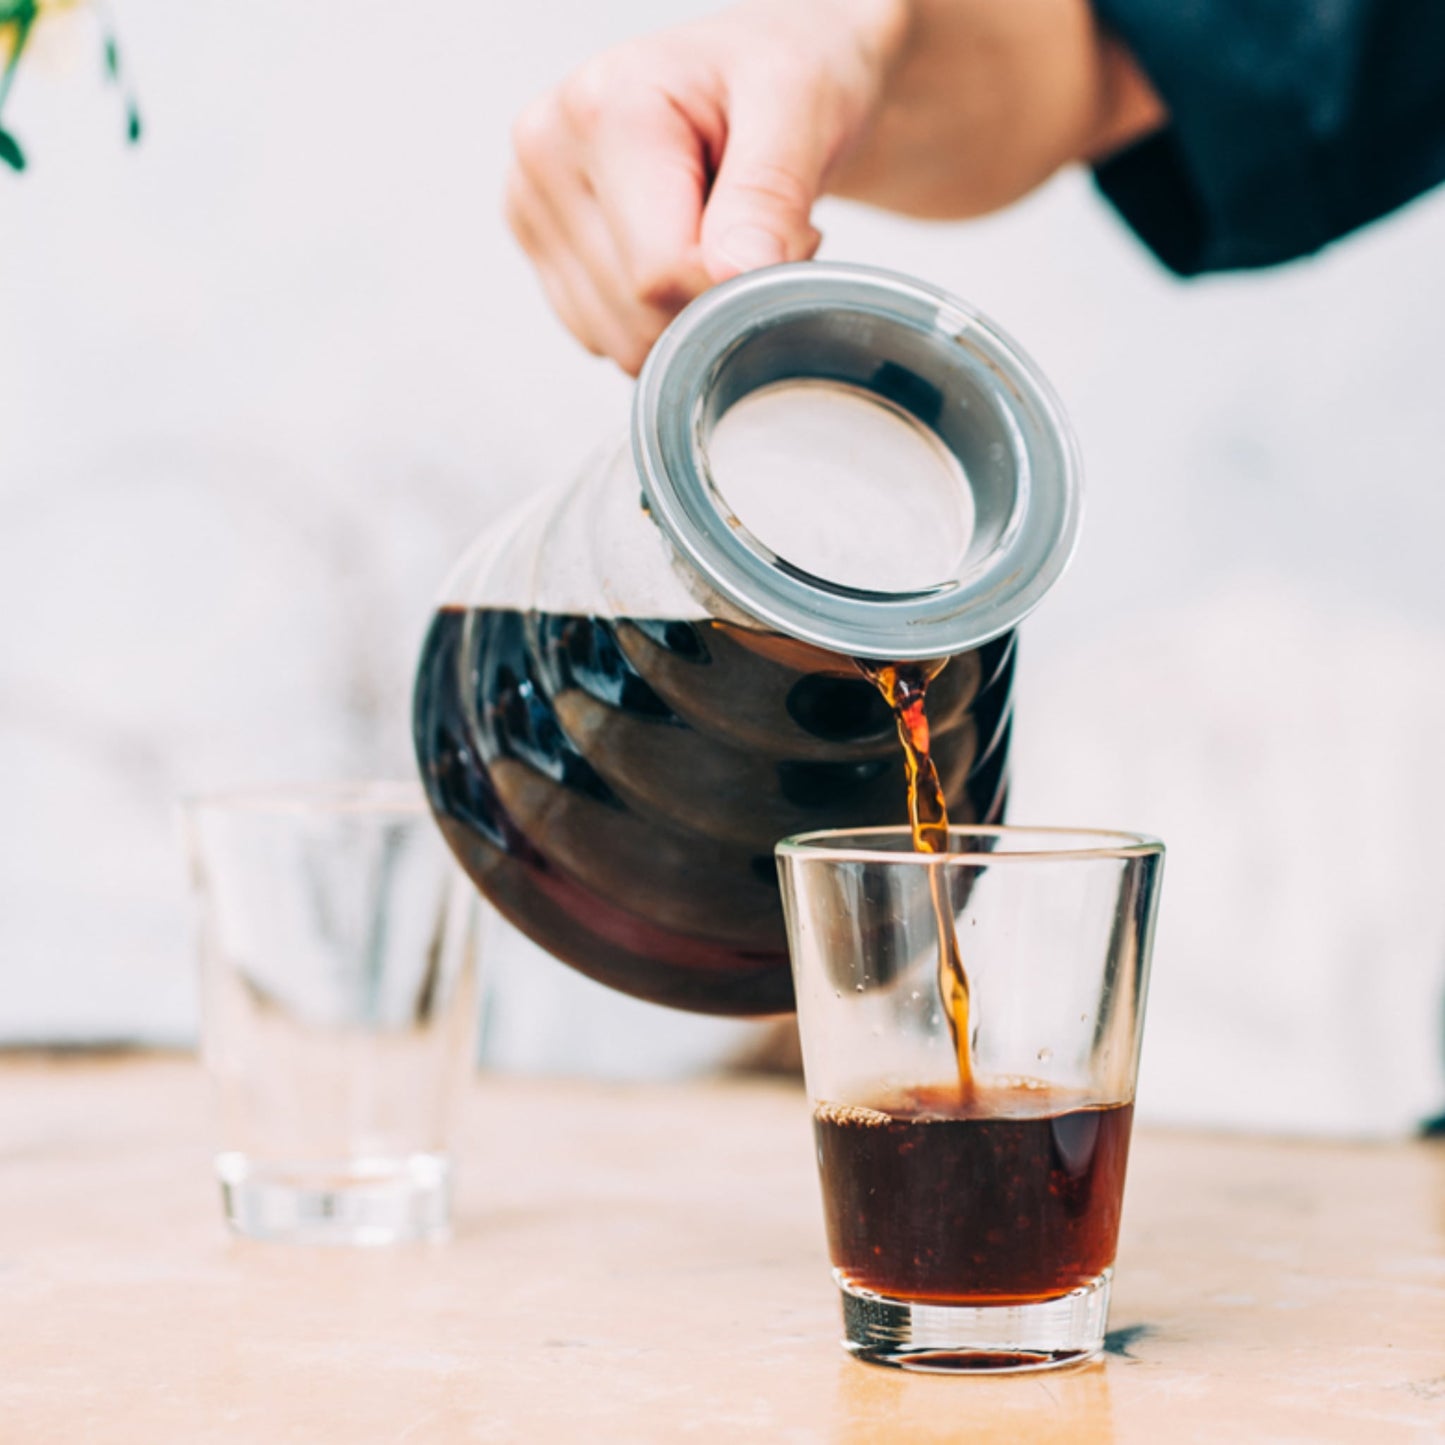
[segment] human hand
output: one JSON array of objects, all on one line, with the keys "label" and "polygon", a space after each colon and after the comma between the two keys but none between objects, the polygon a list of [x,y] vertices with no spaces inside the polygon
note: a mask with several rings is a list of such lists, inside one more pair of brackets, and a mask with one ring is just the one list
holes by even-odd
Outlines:
[{"label": "human hand", "polygon": [[1162,124],[1163,108],[1128,56],[1098,30],[1086,0],[752,0],[715,16],[627,43],[586,63],[518,119],[507,195],[507,217],[559,315],[583,344],[634,374],[671,316],[709,285],[758,266],[811,257],[821,240],[810,219],[816,198],[829,191],[914,215],[943,218],[981,214],[1013,201],[1070,161],[1097,158]]}]

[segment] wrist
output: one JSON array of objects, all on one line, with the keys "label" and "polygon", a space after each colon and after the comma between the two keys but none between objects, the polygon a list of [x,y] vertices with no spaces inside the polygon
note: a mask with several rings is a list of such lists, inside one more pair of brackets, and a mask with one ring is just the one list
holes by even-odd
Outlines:
[{"label": "wrist", "polygon": [[1100,162],[1163,128],[1168,122],[1168,111],[1162,99],[1127,47],[1113,36],[1101,31],[1098,36],[1099,55],[1098,68],[1099,100],[1095,125],[1082,148],[1080,159],[1089,164]]}]

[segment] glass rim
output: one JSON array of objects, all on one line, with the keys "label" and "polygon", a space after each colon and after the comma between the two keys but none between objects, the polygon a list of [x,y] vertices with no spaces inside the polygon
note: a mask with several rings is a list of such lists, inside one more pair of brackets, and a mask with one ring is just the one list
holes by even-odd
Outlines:
[{"label": "glass rim", "polygon": [[390,817],[419,818],[430,814],[421,782],[398,779],[340,779],[328,781],[285,783],[198,790],[184,794],[177,800],[180,811],[188,815],[213,812],[279,817],[322,816]]},{"label": "glass rim", "polygon": [[775,856],[806,861],[881,863],[933,867],[1014,862],[1077,861],[1163,857],[1165,844],[1153,835],[1123,830],[1053,825],[1000,825],[966,824],[949,826],[950,841],[961,838],[1093,840],[1086,845],[1015,848],[999,851],[966,848],[937,853],[869,847],[869,841],[912,836],[909,824],[814,830],[785,838],[775,845]]}]

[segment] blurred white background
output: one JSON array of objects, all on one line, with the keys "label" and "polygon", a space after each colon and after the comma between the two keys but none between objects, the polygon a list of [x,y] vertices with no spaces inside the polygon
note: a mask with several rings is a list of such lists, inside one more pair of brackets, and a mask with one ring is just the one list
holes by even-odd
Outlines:
[{"label": "blurred white background", "polygon": [[[573,346],[554,319],[498,217],[509,121],[523,102],[592,50],[702,8],[691,3],[439,0],[420,8],[349,1],[120,0],[117,19],[148,129],[129,151],[86,17],[58,23],[20,77],[6,119],[31,152],[30,174],[0,177],[0,957],[0,1039],[185,1038],[193,1031],[190,934],[171,806],[192,787],[351,773],[407,774],[410,669],[437,585],[466,540],[511,500],[565,474],[626,421],[629,383]],[[1002,321],[1043,363],[1079,424],[1090,479],[1085,537],[1072,571],[1024,633],[1013,818],[1142,827],[1171,844],[1140,1100],[1148,1118],[1365,1134],[1403,1129],[1445,1105],[1445,463],[1445,196],[1426,201],[1319,259],[1273,273],[1180,286],[1162,273],[1076,174],[1001,218],[969,225],[919,225],[829,204],[824,255],[888,265],[953,289]],[[658,1011],[605,993],[509,938],[496,945],[489,1050],[501,1064],[635,1075],[702,1068],[739,1045],[742,1026]]]}]

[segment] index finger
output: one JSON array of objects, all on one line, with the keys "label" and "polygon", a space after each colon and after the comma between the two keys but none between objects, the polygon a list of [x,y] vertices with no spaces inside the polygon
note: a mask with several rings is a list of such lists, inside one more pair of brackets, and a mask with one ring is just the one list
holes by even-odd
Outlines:
[{"label": "index finger", "polygon": [[626,276],[638,301],[675,312],[709,285],[700,252],[701,221],[710,179],[705,138],[661,92],[641,95],[596,120],[584,170],[615,241]]}]

